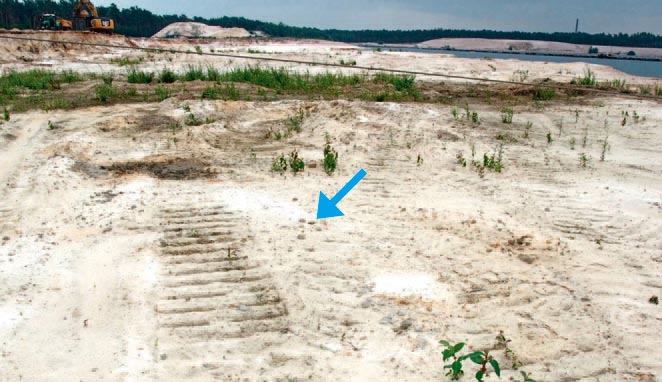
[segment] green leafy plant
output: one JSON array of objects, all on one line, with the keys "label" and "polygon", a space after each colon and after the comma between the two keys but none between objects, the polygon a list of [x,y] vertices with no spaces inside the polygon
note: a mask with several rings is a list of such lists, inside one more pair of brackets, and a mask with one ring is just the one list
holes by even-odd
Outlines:
[{"label": "green leafy plant", "polygon": [[281,174],[283,174],[287,169],[287,162],[283,154],[280,155],[280,156],[274,159],[272,163],[271,170],[273,172],[277,172]]},{"label": "green leafy plant", "polygon": [[553,140],[552,134],[549,130],[548,133],[546,135],[547,142],[548,144],[552,144],[554,139]]},{"label": "green leafy plant", "polygon": [[511,124],[513,120],[514,111],[512,109],[508,108],[504,108],[502,111],[502,122],[505,124]]},{"label": "green leafy plant", "polygon": [[457,107],[453,107],[451,110],[451,113],[454,119],[457,120],[458,118],[458,111]]},{"label": "green leafy plant", "polygon": [[61,126],[59,125],[54,124],[51,120],[48,120],[48,130],[56,130],[61,128]]},{"label": "green leafy plant", "polygon": [[8,109],[6,107],[4,110],[4,120],[6,121],[10,121],[10,113]]},{"label": "green leafy plant", "polygon": [[471,117],[472,123],[477,124],[479,123],[479,118],[478,113],[474,111],[474,112],[471,113]]},{"label": "green leafy plant", "polygon": [[467,161],[464,157],[462,152],[458,152],[456,155],[456,163],[465,167],[467,166]]},{"label": "green leafy plant", "polygon": [[297,150],[293,150],[290,154],[289,164],[290,168],[295,175],[300,172],[304,172],[305,165],[304,160],[300,158]]},{"label": "green leafy plant", "polygon": [[323,166],[324,170],[327,175],[332,175],[335,171],[337,167],[338,154],[332,146],[327,142],[324,147],[324,151]]},{"label": "green leafy plant", "polygon": [[488,376],[490,372],[489,367],[500,378],[501,370],[498,361],[491,356],[488,351],[478,351],[461,355],[460,353],[465,346],[465,343],[452,344],[444,339],[438,342],[445,347],[442,353],[444,364],[444,369],[449,369],[446,373],[450,380],[457,381],[465,374],[464,367],[464,361],[469,360],[475,364],[479,365],[479,369],[475,374],[475,379],[479,382],[483,382],[484,378]]}]

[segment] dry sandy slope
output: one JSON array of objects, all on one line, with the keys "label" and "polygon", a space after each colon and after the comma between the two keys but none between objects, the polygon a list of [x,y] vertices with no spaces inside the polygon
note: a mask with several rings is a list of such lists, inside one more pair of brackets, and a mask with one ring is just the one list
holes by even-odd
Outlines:
[{"label": "dry sandy slope", "polygon": [[[180,131],[176,147],[167,124],[170,118],[184,119],[183,103],[171,99],[159,104],[117,106],[76,111],[22,114],[0,127],[17,138],[3,143],[0,266],[0,328],[1,380],[58,381],[75,376],[83,380],[300,380],[406,381],[439,380],[442,370],[438,340],[444,338],[489,348],[498,330],[504,329],[525,366],[540,381],[655,381],[662,370],[656,351],[662,320],[660,307],[646,302],[652,294],[660,295],[662,168],[659,104],[612,98],[602,107],[580,107],[579,123],[575,123],[575,106],[517,110],[514,125],[502,125],[497,109],[480,107],[481,125],[473,128],[453,120],[448,106],[353,102],[190,102],[191,111],[217,122]],[[219,174],[212,179],[168,180],[137,174],[118,177],[100,170],[98,166],[156,155],[206,160]],[[331,178],[314,168],[297,177],[272,175],[268,170],[272,156],[298,148],[304,159],[320,159],[325,132],[330,134],[340,154],[340,170]],[[509,134],[518,141],[505,144],[505,172],[480,175],[455,163],[458,150],[469,158],[472,141],[479,155],[496,147],[496,133]],[[319,190],[332,194],[362,166],[369,175],[341,204],[346,218],[320,222],[313,219]],[[265,138],[265,133],[301,107],[308,110],[302,133],[284,142]],[[605,118],[609,127],[610,150],[605,162],[598,161]],[[620,127],[621,110],[636,111],[647,120]],[[579,151],[592,157],[588,169],[579,168]],[[522,138],[525,121],[534,122],[528,139]],[[45,129],[48,119],[63,127],[52,132]],[[544,135],[552,131],[556,141],[549,147]],[[588,129],[588,147],[581,147],[584,128]],[[560,136],[556,121],[565,120]],[[574,136],[577,148],[571,151],[569,142]],[[517,374],[504,365],[506,377]],[[419,153],[425,162],[416,166]]]}]

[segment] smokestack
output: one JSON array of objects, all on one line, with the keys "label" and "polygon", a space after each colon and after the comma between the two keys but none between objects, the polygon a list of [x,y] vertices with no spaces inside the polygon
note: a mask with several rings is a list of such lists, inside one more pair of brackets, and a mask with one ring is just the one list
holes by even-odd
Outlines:
[{"label": "smokestack", "polygon": [[576,23],[575,33],[578,33],[579,29],[578,30],[579,26],[579,18],[577,18]]}]

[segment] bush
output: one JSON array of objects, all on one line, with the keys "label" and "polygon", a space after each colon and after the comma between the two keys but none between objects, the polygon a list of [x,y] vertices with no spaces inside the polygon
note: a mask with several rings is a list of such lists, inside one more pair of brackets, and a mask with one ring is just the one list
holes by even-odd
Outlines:
[{"label": "bush", "polygon": [[588,51],[589,54],[597,54],[599,53],[599,49],[596,47],[591,46]]},{"label": "bush", "polygon": [[130,83],[137,83],[148,84],[152,82],[154,77],[153,73],[138,70],[134,67],[129,70],[127,80]]},{"label": "bush", "polygon": [[324,147],[324,153],[323,166],[324,170],[327,175],[332,175],[335,171],[337,167],[338,153],[332,148],[330,144],[326,143]]},{"label": "bush", "polygon": [[158,80],[161,83],[172,83],[176,82],[177,78],[177,76],[172,70],[165,68],[160,72]]}]

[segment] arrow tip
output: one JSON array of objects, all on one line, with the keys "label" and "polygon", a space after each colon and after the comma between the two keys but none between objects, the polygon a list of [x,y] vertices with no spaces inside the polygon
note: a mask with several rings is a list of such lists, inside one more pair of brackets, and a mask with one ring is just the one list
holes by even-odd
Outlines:
[{"label": "arrow tip", "polygon": [[317,215],[317,219],[322,219],[336,217],[344,216],[344,213],[322,192],[320,192],[318,204]]}]

